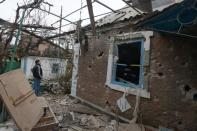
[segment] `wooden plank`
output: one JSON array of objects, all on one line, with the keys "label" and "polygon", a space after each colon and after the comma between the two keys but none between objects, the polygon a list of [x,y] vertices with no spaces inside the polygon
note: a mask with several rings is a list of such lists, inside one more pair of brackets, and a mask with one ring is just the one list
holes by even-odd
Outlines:
[{"label": "wooden plank", "polygon": [[47,124],[37,127],[33,128],[32,131],[58,131],[58,123],[49,123],[51,124]]},{"label": "wooden plank", "polygon": [[34,92],[35,91],[30,91],[27,95],[23,96],[12,104],[14,104],[14,106],[16,106],[22,102],[27,98],[33,94]]},{"label": "wooden plank", "polygon": [[35,127],[31,130],[34,131],[47,131],[56,130],[58,127],[58,121],[50,107],[48,106],[46,115],[47,114],[48,114],[47,117],[42,117]]},{"label": "wooden plank", "polygon": [[53,121],[52,120],[54,121],[54,117],[52,116],[48,116],[50,117],[42,117],[39,122],[42,123],[49,121]]},{"label": "wooden plank", "polygon": [[[7,108],[7,109],[14,120],[18,127],[21,131],[31,131],[32,127],[33,128],[43,115],[43,109],[40,102],[39,103],[38,99],[34,93],[29,93],[32,92],[32,89],[25,77],[25,76],[22,71],[23,70],[16,70],[3,74],[4,75],[0,75],[0,95]],[[20,101],[19,103],[17,102]]]},{"label": "wooden plank", "polygon": [[41,102],[42,107],[45,108],[45,116],[43,116],[32,130],[33,131],[48,131],[55,130],[58,126],[58,122],[57,118],[56,118],[54,113],[51,108],[48,104],[48,103],[43,97],[39,97],[38,100],[40,104]]},{"label": "wooden plank", "polygon": [[95,116],[99,115],[99,113],[91,108],[88,107],[80,104],[74,104],[70,106],[69,109],[70,112],[75,112],[83,114],[93,115],[97,115]]},{"label": "wooden plank", "polygon": [[46,101],[44,97],[38,97],[38,101],[42,106],[43,108],[47,107],[45,108],[49,108],[48,102]]},{"label": "wooden plank", "polygon": [[130,120],[126,118],[119,116],[117,116],[117,114],[110,112],[101,107],[98,106],[92,103],[81,98],[77,96],[70,95],[70,97],[71,97],[78,100],[85,105],[86,105],[92,108],[98,110],[96,111],[100,111],[100,112],[112,117],[117,119],[118,118],[121,122],[130,123]]},{"label": "wooden plank", "polygon": [[58,123],[58,121],[55,115],[50,106],[49,105],[49,109],[53,117],[54,117],[55,123]]}]

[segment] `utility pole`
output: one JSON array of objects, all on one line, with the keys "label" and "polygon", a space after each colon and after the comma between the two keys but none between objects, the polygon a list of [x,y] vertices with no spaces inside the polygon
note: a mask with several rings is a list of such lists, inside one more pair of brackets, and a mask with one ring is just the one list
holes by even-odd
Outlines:
[{"label": "utility pole", "polygon": [[94,16],[92,4],[91,0],[86,0],[87,2],[87,3],[89,14],[90,19],[91,23],[93,37],[92,38],[92,46],[91,44],[90,49],[93,53],[94,51],[94,47],[96,46],[94,46],[96,42],[96,30]]},{"label": "utility pole", "polygon": [[95,23],[93,9],[91,0],[86,0],[88,8],[89,14],[90,19],[91,23],[93,36],[96,36],[96,32]]}]

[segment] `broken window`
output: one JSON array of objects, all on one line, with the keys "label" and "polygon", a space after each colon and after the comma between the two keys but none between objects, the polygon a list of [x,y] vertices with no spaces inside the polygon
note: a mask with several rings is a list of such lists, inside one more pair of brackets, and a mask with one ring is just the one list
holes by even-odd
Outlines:
[{"label": "broken window", "polygon": [[112,74],[112,83],[117,84],[124,86],[135,87],[141,87],[142,81],[143,59],[143,51],[145,51],[141,49],[143,49],[143,41],[141,40],[137,40],[139,41],[131,41],[116,45],[115,44],[114,54],[114,58]]},{"label": "broken window", "polygon": [[151,42],[150,37],[154,35],[152,31],[143,31],[141,32],[137,32],[125,33],[121,35],[116,35],[115,37],[111,37],[110,40],[107,71],[106,83],[107,87],[121,92],[125,92],[129,94],[137,95],[138,93],[138,89],[140,89],[140,97],[149,98],[150,98],[150,93],[148,90],[148,84],[149,82],[147,72],[150,67],[150,46]]},{"label": "broken window", "polygon": [[55,63],[52,65],[52,73],[56,73],[54,74],[58,73],[59,69],[59,64]]}]

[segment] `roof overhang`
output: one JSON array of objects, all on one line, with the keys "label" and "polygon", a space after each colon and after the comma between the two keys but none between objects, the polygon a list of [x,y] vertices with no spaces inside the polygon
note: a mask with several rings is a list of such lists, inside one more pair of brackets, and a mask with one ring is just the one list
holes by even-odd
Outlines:
[{"label": "roof overhang", "polygon": [[185,0],[185,1],[173,5],[167,8],[160,12],[155,12],[149,15],[149,17],[145,18],[136,24],[137,28],[140,29],[145,29],[152,30],[160,32],[169,33],[173,33],[179,35],[186,36],[190,37],[197,38],[197,32],[196,28],[197,24],[197,1],[195,0]]}]

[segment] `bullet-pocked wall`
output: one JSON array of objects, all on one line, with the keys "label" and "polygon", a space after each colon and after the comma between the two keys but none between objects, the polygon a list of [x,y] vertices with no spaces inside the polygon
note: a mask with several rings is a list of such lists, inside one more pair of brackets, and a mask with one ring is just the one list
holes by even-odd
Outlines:
[{"label": "bullet-pocked wall", "polygon": [[[146,125],[150,125],[156,127],[163,126],[176,129],[182,131],[193,131],[197,130],[197,124],[196,126],[197,116],[197,69],[196,71],[197,63],[197,51],[196,53],[197,44],[195,43],[195,39],[187,38],[179,37],[181,36],[164,35],[154,32],[154,36],[151,38],[150,53],[150,63],[146,70],[146,74],[145,74],[148,78],[148,89],[150,93],[150,99],[141,98],[140,103],[140,110],[138,120],[138,122],[141,122]],[[116,102],[123,94],[122,92],[113,90],[106,86],[107,69],[108,61],[109,45],[108,36],[124,32],[129,32],[128,28],[121,30],[115,30],[103,33],[96,41],[94,45],[94,50],[88,48],[87,52],[79,57],[79,64],[77,88],[77,96],[113,112],[117,112]],[[123,113],[118,112],[118,114],[131,119],[132,117],[133,110],[131,109]],[[133,108],[135,106],[136,96],[130,95],[126,97]],[[92,48],[90,39],[88,45]]]}]

